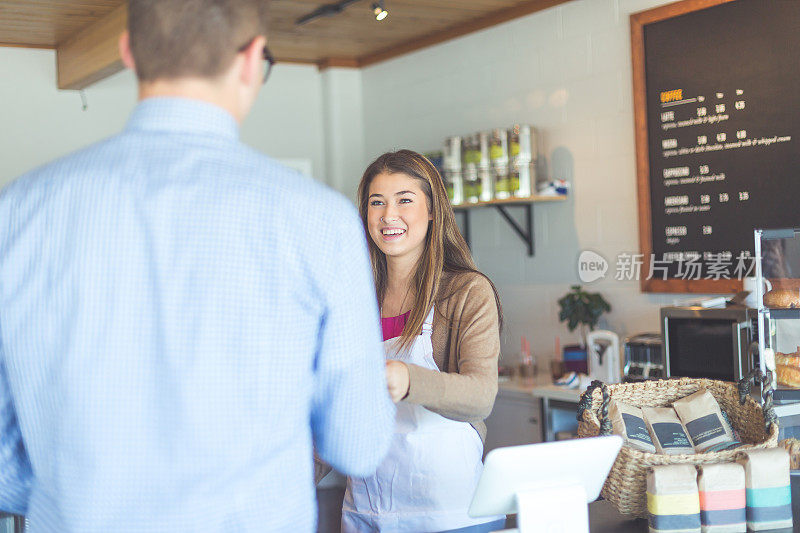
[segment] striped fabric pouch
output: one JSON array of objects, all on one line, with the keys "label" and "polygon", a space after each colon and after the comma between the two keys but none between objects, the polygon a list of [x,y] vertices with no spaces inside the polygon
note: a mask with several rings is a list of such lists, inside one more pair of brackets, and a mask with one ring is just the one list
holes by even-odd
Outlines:
[{"label": "striped fabric pouch", "polygon": [[745,492],[745,475],[744,468],[739,463],[722,463],[724,464],[701,465],[697,467],[699,473],[697,482],[699,491],[701,526],[702,533],[746,533]]},{"label": "striped fabric pouch", "polygon": [[697,484],[697,472],[694,465],[686,464],[679,465],[657,466],[650,468],[647,479],[647,502],[649,518],[649,533],[701,533],[699,496]]},{"label": "striped fabric pouch", "polygon": [[737,455],[737,461],[744,466],[746,489],[746,511],[747,529],[754,531],[760,531],[793,527],[791,502],[790,471],[789,455],[784,448],[769,448],[743,451]]}]

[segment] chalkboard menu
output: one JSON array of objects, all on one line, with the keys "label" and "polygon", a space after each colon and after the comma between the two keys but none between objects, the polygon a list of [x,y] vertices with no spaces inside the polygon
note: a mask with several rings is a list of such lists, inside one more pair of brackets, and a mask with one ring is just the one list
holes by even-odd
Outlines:
[{"label": "chalkboard menu", "polygon": [[636,116],[641,250],[645,263],[642,275],[642,290],[657,292],[730,292],[740,288],[737,279],[752,262],[754,228],[800,227],[800,0],[690,0],[631,15]]}]

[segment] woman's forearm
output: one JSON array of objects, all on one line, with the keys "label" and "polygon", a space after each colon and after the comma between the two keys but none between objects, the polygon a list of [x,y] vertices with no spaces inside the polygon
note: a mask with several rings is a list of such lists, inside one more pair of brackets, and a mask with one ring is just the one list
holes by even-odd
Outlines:
[{"label": "woman's forearm", "polygon": [[406,401],[420,405],[453,420],[469,422],[485,419],[491,413],[497,391],[497,374],[496,362],[493,366],[481,365],[485,368],[462,369],[461,373],[450,373],[427,369],[416,365],[409,365],[410,383],[409,391]]}]

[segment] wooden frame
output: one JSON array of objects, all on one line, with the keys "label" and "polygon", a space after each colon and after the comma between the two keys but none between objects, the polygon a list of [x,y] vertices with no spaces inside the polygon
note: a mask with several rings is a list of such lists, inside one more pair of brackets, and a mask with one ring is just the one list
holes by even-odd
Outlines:
[{"label": "wooden frame", "polygon": [[[652,235],[652,220],[650,202],[650,176],[648,148],[645,55],[644,44],[644,27],[650,24],[730,2],[736,0],[684,0],[630,15],[635,131],[640,251],[643,255],[642,272],[649,273],[651,256],[653,252]],[[640,284],[642,292],[666,292],[733,293],[741,290],[743,282],[733,279],[729,280],[723,279],[718,280],[648,279],[641,277]]]}]

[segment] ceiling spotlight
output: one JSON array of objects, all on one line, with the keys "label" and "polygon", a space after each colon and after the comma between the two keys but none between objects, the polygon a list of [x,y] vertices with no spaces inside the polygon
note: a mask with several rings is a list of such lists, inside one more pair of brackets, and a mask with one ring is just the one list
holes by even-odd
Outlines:
[{"label": "ceiling spotlight", "polygon": [[381,21],[385,19],[388,15],[388,11],[385,9],[383,0],[379,0],[379,1],[372,4],[372,10],[375,16],[376,20]]}]

